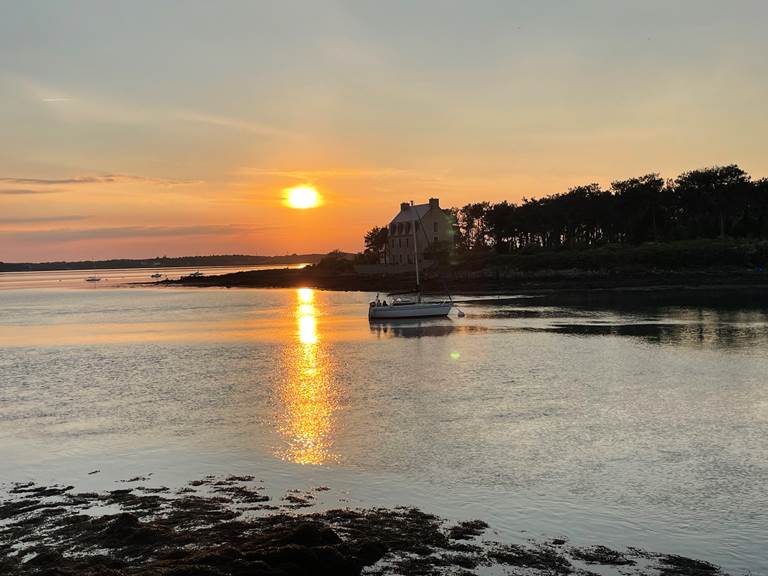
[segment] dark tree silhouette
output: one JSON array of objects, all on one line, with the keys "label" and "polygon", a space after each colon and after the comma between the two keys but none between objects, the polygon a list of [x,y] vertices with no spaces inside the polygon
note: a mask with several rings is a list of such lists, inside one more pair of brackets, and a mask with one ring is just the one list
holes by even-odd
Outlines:
[{"label": "dark tree silhouette", "polygon": [[369,262],[378,263],[384,260],[386,263],[386,251],[388,236],[388,228],[385,226],[381,227],[374,227],[367,232],[364,238],[364,246],[365,244],[364,256]]},{"label": "dark tree silhouette", "polygon": [[[608,244],[635,244],[724,237],[762,239],[768,239],[768,179],[752,180],[748,174],[736,165],[726,165],[699,169],[684,173],[666,182],[656,173],[613,182],[606,191],[595,183],[571,188],[567,192],[536,199],[524,198],[520,205],[505,201],[496,203],[474,202],[459,208],[443,209],[453,225],[453,249],[459,252],[477,252],[494,251],[500,253],[537,249],[563,250],[587,248]],[[377,227],[366,234],[366,254],[380,254],[387,241],[376,236]],[[433,250],[443,255],[450,246],[442,246]]]},{"label": "dark tree silhouette", "polygon": [[456,247],[464,251],[494,250],[502,254],[526,248],[570,249],[584,248],[606,244],[633,244],[702,238],[735,237],[768,238],[768,179],[752,181],[747,173],[735,165],[706,168],[685,173],[666,183],[657,173],[613,182],[608,190],[602,190],[597,183],[572,188],[567,192],[536,199],[524,199],[520,205],[504,201],[498,203],[478,202],[450,210],[457,222]]}]

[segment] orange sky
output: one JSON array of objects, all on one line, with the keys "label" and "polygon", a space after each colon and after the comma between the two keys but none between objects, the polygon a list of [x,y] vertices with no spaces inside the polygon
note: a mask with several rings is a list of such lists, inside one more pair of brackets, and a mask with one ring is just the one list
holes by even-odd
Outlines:
[{"label": "orange sky", "polygon": [[[764,136],[768,131],[764,103],[768,98],[767,41],[761,25],[768,13],[763,2],[744,2],[739,10],[725,11],[718,2],[649,2],[631,6],[602,2],[564,3],[425,2],[414,4],[339,2],[282,5],[136,2],[129,5],[33,3],[2,8],[0,30],[0,261],[27,261],[224,253],[277,254],[362,249],[362,236],[371,226],[385,224],[403,201],[440,197],[442,206],[546,195],[577,185],[659,172],[666,177],[707,165],[737,163],[757,178],[768,175]],[[325,200],[320,208],[296,211],[282,205],[282,190],[302,183],[316,186]]]}]

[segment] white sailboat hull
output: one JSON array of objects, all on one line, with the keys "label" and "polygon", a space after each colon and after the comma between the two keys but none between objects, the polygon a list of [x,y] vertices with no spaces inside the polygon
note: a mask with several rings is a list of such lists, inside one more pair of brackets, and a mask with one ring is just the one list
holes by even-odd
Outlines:
[{"label": "white sailboat hull", "polygon": [[448,315],[452,307],[452,303],[420,302],[386,306],[372,304],[369,308],[369,319],[386,319],[409,318],[421,318],[440,317]]}]

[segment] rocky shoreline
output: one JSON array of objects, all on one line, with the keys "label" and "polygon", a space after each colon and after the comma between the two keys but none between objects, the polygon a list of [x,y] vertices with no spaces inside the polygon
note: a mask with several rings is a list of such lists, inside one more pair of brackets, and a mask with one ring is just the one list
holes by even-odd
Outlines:
[{"label": "rocky shoreline", "polygon": [[[73,486],[46,486],[22,482],[3,487],[0,499],[0,574],[59,576],[286,576],[306,574],[351,575],[413,574],[418,575],[502,573],[508,574],[593,576],[598,573],[644,576],[725,576],[724,572],[710,563],[675,555],[654,553],[630,546],[621,551],[598,545],[577,548],[564,539],[509,544],[488,537],[492,531],[482,519],[453,523],[412,507],[312,510],[317,492],[330,490],[322,485],[308,492],[289,491],[277,503],[268,496],[262,483],[252,476],[206,477],[179,488],[137,486],[102,492],[77,492]],[[135,484],[146,478],[127,480]]]}]

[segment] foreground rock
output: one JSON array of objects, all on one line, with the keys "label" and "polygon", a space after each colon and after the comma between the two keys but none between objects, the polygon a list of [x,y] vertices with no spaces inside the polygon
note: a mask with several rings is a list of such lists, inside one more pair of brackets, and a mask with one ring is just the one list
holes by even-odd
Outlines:
[{"label": "foreground rock", "polygon": [[[15,484],[0,501],[0,574],[60,576],[256,576],[392,574],[474,574],[490,566],[501,566],[507,573],[535,575],[570,574],[587,576],[594,573],[589,567],[625,574],[675,576],[712,576],[724,574],[711,564],[678,556],[659,555],[633,548],[621,552],[602,546],[579,548],[568,546],[565,540],[508,544],[482,539],[489,526],[477,520],[451,525],[437,517],[413,508],[352,510],[348,509],[296,514],[296,494],[275,506],[251,477],[232,477],[225,479],[205,478],[172,493],[168,488],[130,488],[101,493],[76,493],[72,487]],[[114,513],[95,514],[106,507]]]}]

